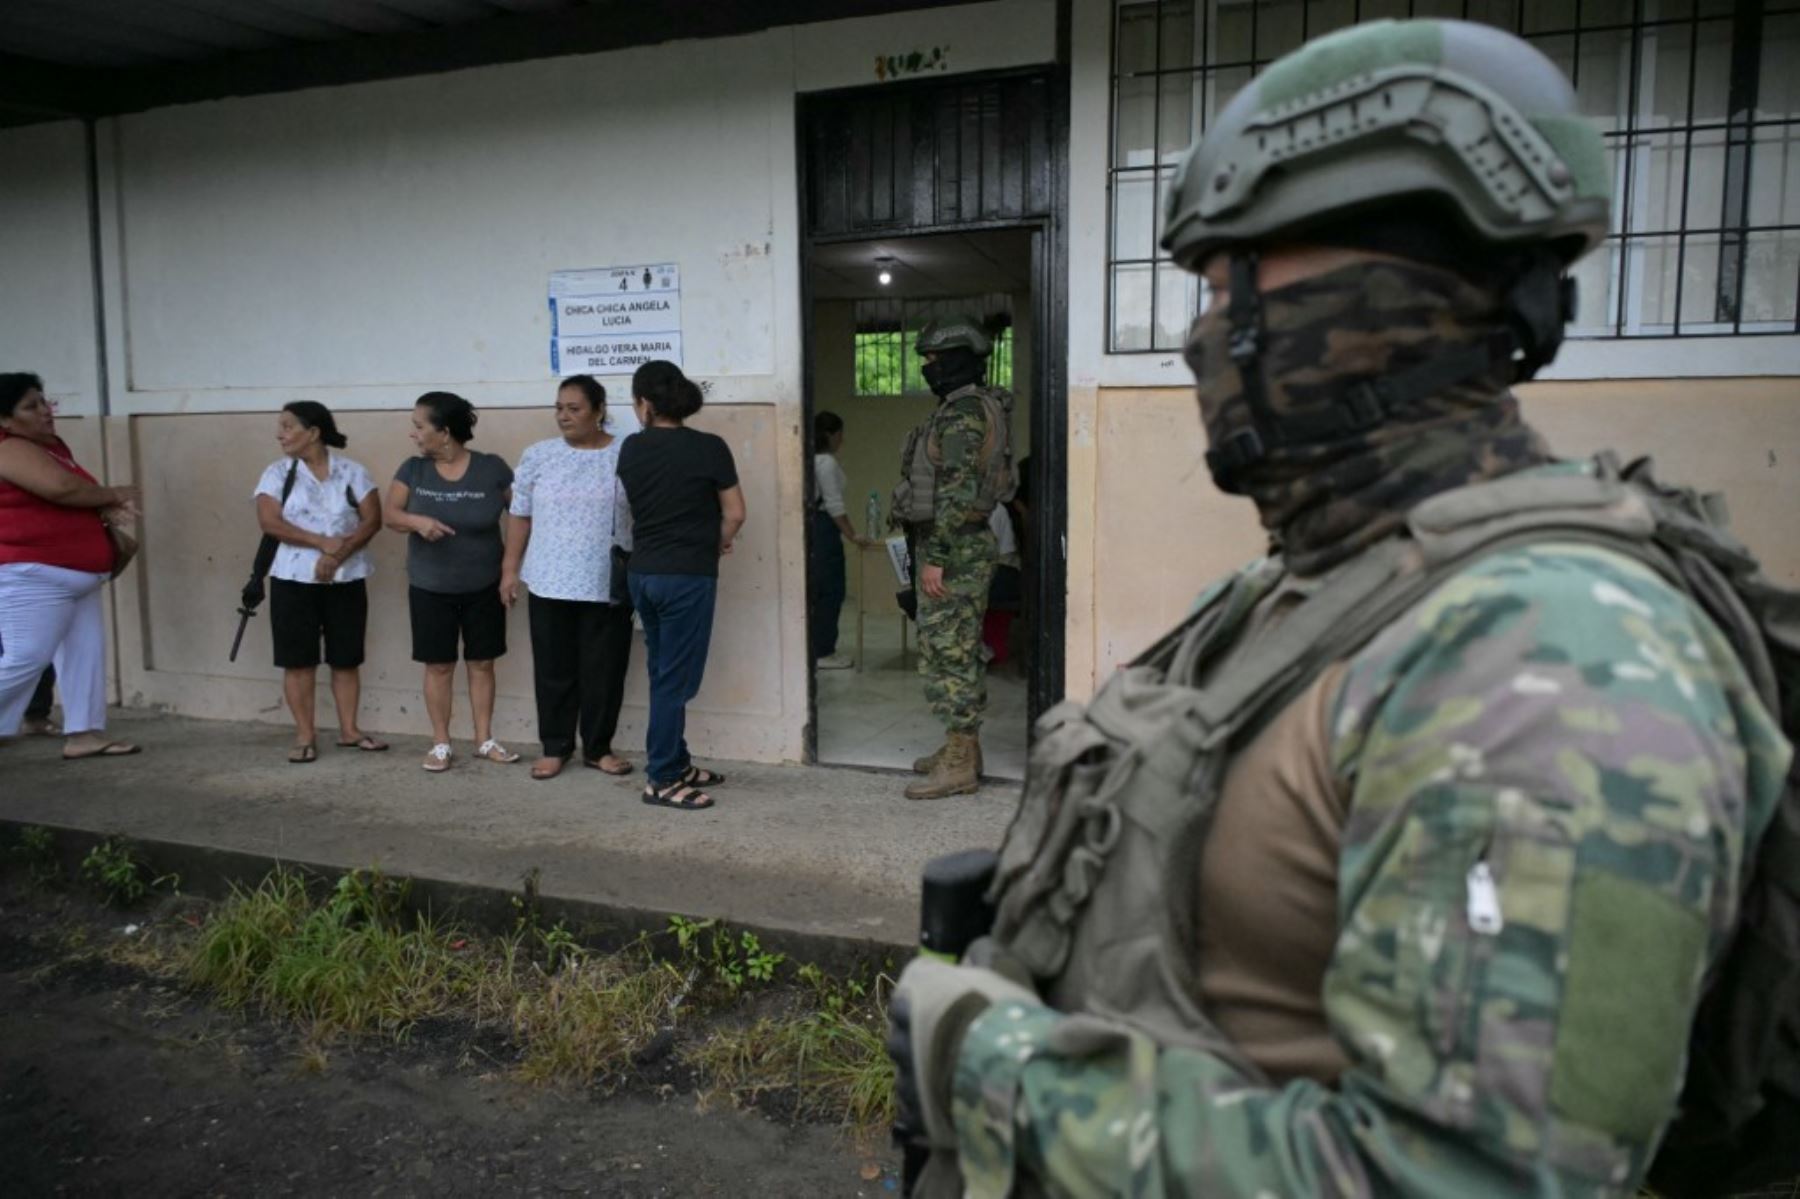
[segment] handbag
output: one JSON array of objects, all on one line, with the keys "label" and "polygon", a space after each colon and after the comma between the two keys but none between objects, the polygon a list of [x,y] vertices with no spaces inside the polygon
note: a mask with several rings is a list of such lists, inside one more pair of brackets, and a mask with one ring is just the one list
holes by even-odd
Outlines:
[{"label": "handbag", "polygon": [[106,528],[114,549],[115,556],[111,576],[114,580],[124,572],[139,551],[139,541],[134,535],[119,525],[107,523]]}]

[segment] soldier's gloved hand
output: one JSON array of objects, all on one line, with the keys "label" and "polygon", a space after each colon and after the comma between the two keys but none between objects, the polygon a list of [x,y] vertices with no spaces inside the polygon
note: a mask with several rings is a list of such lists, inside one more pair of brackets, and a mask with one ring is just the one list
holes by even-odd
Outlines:
[{"label": "soldier's gloved hand", "polygon": [[970,1024],[992,1005],[1000,1002],[1041,1003],[1035,993],[989,970],[920,957],[907,966],[889,1002],[888,1052],[896,1064],[897,1135],[916,1135],[937,1150],[953,1153],[957,1144],[951,1102],[957,1052]]}]

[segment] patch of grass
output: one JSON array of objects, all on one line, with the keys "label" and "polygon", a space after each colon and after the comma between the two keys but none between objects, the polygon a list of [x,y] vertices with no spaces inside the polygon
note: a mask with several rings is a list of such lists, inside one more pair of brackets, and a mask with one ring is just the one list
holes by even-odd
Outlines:
[{"label": "patch of grass", "polygon": [[372,873],[355,872],[342,878],[326,901],[315,904],[301,875],[279,869],[253,890],[235,890],[203,928],[188,961],[187,978],[213,991],[226,1007],[252,1006],[311,1026],[322,1035],[376,1031],[401,1036],[416,1020],[446,1012],[466,987],[464,972],[450,944],[461,939],[421,915],[408,922],[400,913],[405,890]]},{"label": "patch of grass", "polygon": [[520,1073],[530,1081],[588,1084],[626,1073],[636,1057],[648,1049],[660,1034],[672,1035],[687,980],[676,967],[630,953],[609,958],[590,958],[543,977],[541,985],[523,988],[514,1006],[510,1025],[514,1040],[525,1048]]},{"label": "patch of grass", "polygon": [[421,1018],[445,1017],[503,1031],[517,1051],[517,1073],[528,1082],[613,1086],[668,1054],[699,1075],[698,1085],[710,1096],[748,1104],[779,1093],[786,1108],[869,1131],[891,1120],[892,1069],[884,1050],[886,981],[836,981],[810,965],[791,974],[799,988],[767,996],[785,1012],[699,1036],[701,1018],[732,1016],[751,991],[772,984],[786,959],[763,948],[754,934],[712,922],[671,918],[672,955],[663,936],[645,936],[615,954],[589,951],[562,922],[544,926],[534,876],[527,876],[511,934],[485,940],[463,936],[407,911],[405,886],[371,872],[354,872],[325,893],[295,872],[277,870],[255,888],[235,890],[198,932],[186,961],[186,978],[229,1007],[250,1007],[295,1022],[308,1031],[299,1068],[322,1070],[330,1038],[345,1034],[403,1035]]},{"label": "patch of grass", "polygon": [[892,983],[883,976],[872,983],[833,981],[811,965],[800,968],[797,978],[811,990],[813,1001],[795,1012],[717,1031],[684,1053],[684,1059],[706,1078],[710,1095],[730,1097],[735,1103],[756,1102],[769,1092],[789,1092],[801,1112],[834,1120],[867,1135],[892,1123],[894,1067],[885,1050],[886,998]]}]

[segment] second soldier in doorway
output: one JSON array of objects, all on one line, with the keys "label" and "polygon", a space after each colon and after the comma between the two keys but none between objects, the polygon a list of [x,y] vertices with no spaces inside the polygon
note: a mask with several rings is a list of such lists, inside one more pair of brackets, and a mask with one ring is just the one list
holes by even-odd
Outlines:
[{"label": "second soldier in doorway", "polygon": [[928,703],[947,731],[944,746],[913,765],[926,778],[906,788],[906,798],[922,800],[976,792],[982,767],[979,732],[988,697],[980,631],[997,559],[996,541],[988,522],[994,508],[1010,499],[1016,487],[1010,437],[1011,395],[986,383],[992,341],[976,320],[965,316],[930,321],[915,342],[927,384],[940,400],[935,412],[907,438],[901,459],[902,480],[893,494],[892,520],[906,530],[916,578],[921,666]]}]

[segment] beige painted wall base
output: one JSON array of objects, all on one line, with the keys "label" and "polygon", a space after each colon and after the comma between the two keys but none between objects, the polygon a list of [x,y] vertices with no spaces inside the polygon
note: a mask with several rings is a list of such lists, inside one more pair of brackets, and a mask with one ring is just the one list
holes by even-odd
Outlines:
[{"label": "beige painted wall base", "polygon": [[[1191,388],[1101,389],[1093,400],[1094,438],[1090,446],[1083,426],[1090,392],[1071,393],[1069,692],[1080,695],[1179,621],[1207,583],[1265,551],[1265,536],[1249,502],[1217,491],[1204,464],[1205,440]],[[1610,446],[1627,458],[1652,454],[1664,479],[1727,494],[1737,533],[1760,555],[1770,576],[1791,587],[1800,582],[1800,381],[1782,378],[1534,383],[1520,389],[1526,415],[1564,456],[1584,456]],[[1092,510],[1092,572],[1082,564],[1084,524]],[[1092,577],[1092,621],[1080,589]],[[1085,659],[1093,664],[1086,677],[1077,665]]]},{"label": "beige painted wall base", "polygon": [[[237,602],[258,538],[250,494],[262,469],[277,457],[270,414],[113,418],[107,422],[112,480],[138,479],[144,491],[143,553],[115,586],[119,694],[124,704],[207,718],[287,723],[279,672],[271,665],[267,605],[252,621],[237,663],[227,661]],[[784,523],[777,491],[777,415],[772,405],[707,407],[693,423],[726,438],[736,458],[750,516],[735,553],[722,563],[720,597],[706,684],[689,711],[689,739],[702,755],[769,762],[798,759],[806,709],[804,690],[785,685],[779,529]],[[418,664],[411,662],[403,536],[384,531],[376,537],[361,719],[366,728],[392,734],[427,735]],[[496,734],[528,748],[536,739],[529,638],[524,604],[508,617],[509,652],[499,663]],[[351,456],[365,465],[384,488],[411,449],[407,440],[410,412],[340,413]],[[516,462],[525,446],[555,431],[546,410],[487,410],[472,446]],[[618,745],[641,748],[648,705],[642,635],[635,642]],[[99,421],[73,422],[69,437],[82,462],[98,464]],[[320,670],[318,714],[322,727],[336,728],[325,671]],[[466,695],[459,677],[453,732],[469,737]]]}]

